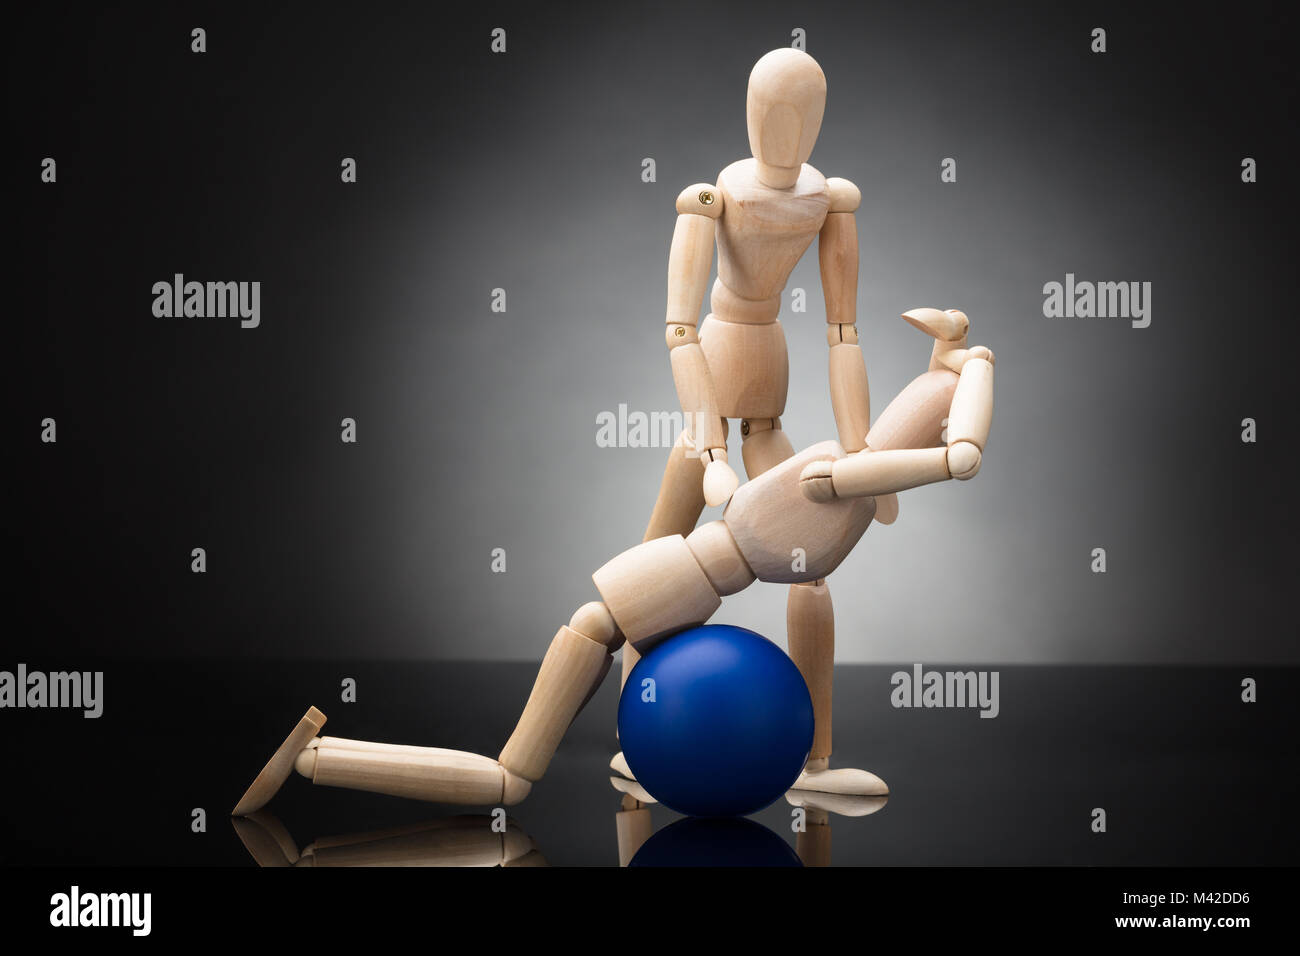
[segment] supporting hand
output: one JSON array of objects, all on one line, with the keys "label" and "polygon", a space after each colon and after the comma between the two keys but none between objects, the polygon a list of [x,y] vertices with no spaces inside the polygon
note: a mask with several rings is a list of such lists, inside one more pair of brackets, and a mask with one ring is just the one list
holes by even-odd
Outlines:
[{"label": "supporting hand", "polygon": [[739,479],[727,462],[725,449],[713,448],[701,454],[706,462],[703,479],[703,491],[706,504],[711,507],[721,505],[728,501],[739,485]]}]

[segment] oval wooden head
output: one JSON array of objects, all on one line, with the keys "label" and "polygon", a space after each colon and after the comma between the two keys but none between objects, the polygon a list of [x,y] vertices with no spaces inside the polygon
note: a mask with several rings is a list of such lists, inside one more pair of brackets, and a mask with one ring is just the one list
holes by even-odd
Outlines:
[{"label": "oval wooden head", "polygon": [[[765,180],[782,178],[783,173],[797,178],[799,167],[809,159],[818,136],[823,118],[826,98],[826,80],[821,68],[808,53],[791,48],[784,48],[768,52],[757,62],[750,75],[747,97],[747,125],[752,154],[759,163]],[[790,183],[772,181],[767,184],[783,188]]]}]

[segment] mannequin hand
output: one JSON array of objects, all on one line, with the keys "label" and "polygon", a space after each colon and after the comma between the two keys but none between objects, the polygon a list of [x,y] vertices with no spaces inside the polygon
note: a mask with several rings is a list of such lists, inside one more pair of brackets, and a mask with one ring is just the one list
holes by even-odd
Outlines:
[{"label": "mannequin hand", "polygon": [[832,472],[833,460],[820,460],[809,463],[802,471],[800,475],[800,490],[805,497],[812,501],[822,503],[833,500],[836,496],[832,481]]},{"label": "mannequin hand", "polygon": [[722,452],[723,457],[717,457],[719,450],[715,449],[705,455],[713,455],[706,463],[703,479],[703,491],[706,504],[712,507],[723,504],[729,499],[739,485],[739,479],[725,459],[725,451]]}]

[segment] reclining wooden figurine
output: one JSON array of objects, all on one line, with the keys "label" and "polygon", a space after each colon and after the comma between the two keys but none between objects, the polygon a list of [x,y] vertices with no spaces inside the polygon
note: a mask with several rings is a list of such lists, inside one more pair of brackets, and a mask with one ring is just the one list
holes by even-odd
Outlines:
[{"label": "reclining wooden figurine", "polygon": [[[993,403],[993,354],[981,347],[966,349],[967,317],[960,312],[918,308],[903,317],[935,338],[929,370],[916,378],[894,399],[867,433],[863,450],[849,454],[835,441],[820,442],[774,466],[736,490],[720,520],[710,521],[685,536],[674,534],[641,543],[606,563],[592,577],[602,600],[584,604],[554,636],[516,729],[497,759],[458,751],[320,737],[325,716],[312,707],[257,777],[233,812],[243,816],[265,805],[295,768],[315,783],[451,804],[517,804],[543,775],[568,727],[607,673],[614,652],[625,642],[643,652],[669,635],[708,620],[726,597],[756,581],[795,583],[821,580],[838,566],[865,532],[877,511],[877,497],[950,478],[969,479],[978,472],[991,423]],[[882,795],[888,791],[881,779],[863,770],[829,770],[807,768],[796,786],[833,792]],[[815,711],[816,734],[822,734],[830,713]],[[946,444],[939,444],[946,419]]]}]

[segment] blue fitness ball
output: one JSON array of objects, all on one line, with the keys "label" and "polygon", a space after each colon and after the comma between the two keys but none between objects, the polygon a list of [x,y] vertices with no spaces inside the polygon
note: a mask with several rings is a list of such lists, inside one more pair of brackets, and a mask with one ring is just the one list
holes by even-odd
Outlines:
[{"label": "blue fitness ball", "polygon": [[771,804],[790,788],[801,772],[813,742],[814,720],[811,699],[800,671],[781,648],[753,631],[729,625],[702,625],[671,636],[645,654],[630,673],[619,703],[618,724],[621,749],[636,780],[662,804],[683,814],[699,816],[737,816],[751,814]]}]

